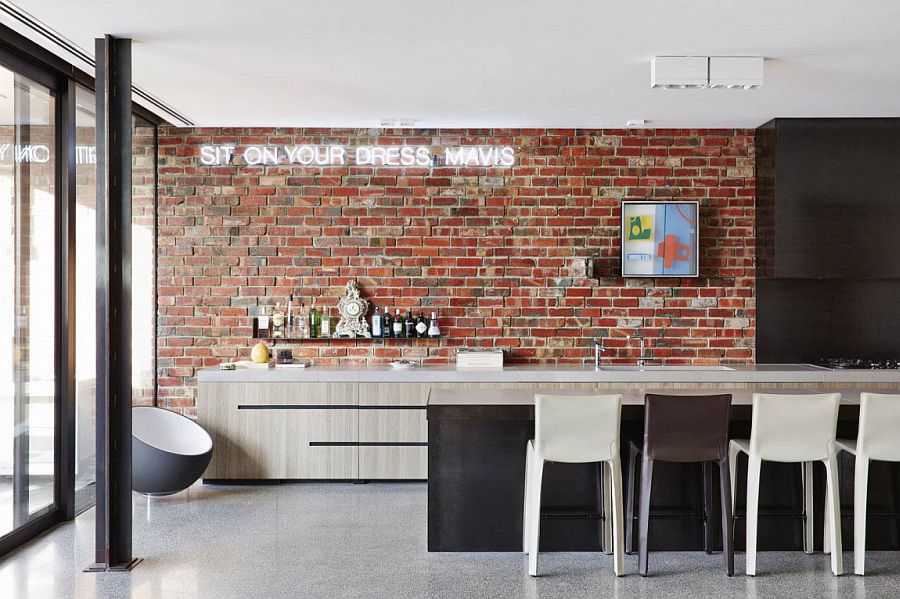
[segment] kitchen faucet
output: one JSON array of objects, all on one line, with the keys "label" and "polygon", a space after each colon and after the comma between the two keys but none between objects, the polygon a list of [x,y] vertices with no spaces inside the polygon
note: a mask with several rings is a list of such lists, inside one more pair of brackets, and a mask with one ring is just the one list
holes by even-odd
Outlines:
[{"label": "kitchen faucet", "polygon": [[595,370],[600,370],[601,368],[600,364],[601,358],[602,353],[607,349],[600,338],[594,338],[594,352]]},{"label": "kitchen faucet", "polygon": [[640,351],[639,356],[636,363],[640,367],[645,366],[647,361],[645,357],[645,340],[643,335],[627,335],[626,338],[629,343],[631,339],[638,339],[640,342]]}]

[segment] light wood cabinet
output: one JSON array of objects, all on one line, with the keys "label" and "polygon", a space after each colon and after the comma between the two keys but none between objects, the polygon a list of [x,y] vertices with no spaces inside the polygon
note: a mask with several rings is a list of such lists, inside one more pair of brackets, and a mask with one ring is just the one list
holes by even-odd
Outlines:
[{"label": "light wood cabinet", "polygon": [[198,420],[213,436],[214,448],[211,463],[204,475],[205,479],[356,479],[358,471],[358,450],[357,383],[201,383],[199,387]]},{"label": "light wood cabinet", "polygon": [[427,443],[428,433],[426,413],[426,405],[431,384],[417,383],[361,383],[359,389],[359,437],[360,441],[359,464],[359,478],[364,479],[427,479]]}]

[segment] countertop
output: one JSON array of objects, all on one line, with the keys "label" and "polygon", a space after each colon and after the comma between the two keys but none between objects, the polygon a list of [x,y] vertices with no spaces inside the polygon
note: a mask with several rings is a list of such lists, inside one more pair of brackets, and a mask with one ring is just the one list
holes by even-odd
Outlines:
[{"label": "countertop", "polygon": [[[545,390],[537,389],[431,389],[428,402],[428,406],[529,406],[534,404],[534,395],[542,393],[556,395],[589,395],[621,393],[623,406],[633,405],[640,406],[644,404],[644,394],[653,392],[670,395],[686,395],[697,394],[697,390],[689,391],[682,391],[667,389],[655,389],[649,387],[645,389],[605,389],[594,392],[583,390],[549,388]],[[859,392],[851,389],[813,390],[808,392],[798,391],[773,390],[722,389],[718,388],[710,393],[730,393],[732,397],[732,405],[752,405],[752,396],[754,392],[765,392],[789,394],[840,392],[842,405],[859,405]]]},{"label": "countertop", "polygon": [[835,370],[804,364],[767,364],[743,366],[737,365],[723,371],[720,367],[694,367],[690,369],[679,367],[644,370],[630,369],[595,369],[593,365],[512,365],[499,369],[457,369],[453,364],[416,367],[398,371],[387,365],[314,365],[305,369],[270,369],[240,368],[231,372],[209,367],[198,371],[199,382],[337,382],[472,383],[741,383],[812,383],[835,384],[864,383],[900,383],[900,370]]}]

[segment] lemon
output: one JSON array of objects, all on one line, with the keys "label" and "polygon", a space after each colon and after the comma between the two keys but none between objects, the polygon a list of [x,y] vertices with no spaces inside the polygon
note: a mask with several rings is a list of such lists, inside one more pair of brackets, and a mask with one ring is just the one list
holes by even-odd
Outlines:
[{"label": "lemon", "polygon": [[252,348],[251,355],[251,360],[255,363],[267,363],[269,360],[269,351],[267,346],[263,343],[258,343]]}]

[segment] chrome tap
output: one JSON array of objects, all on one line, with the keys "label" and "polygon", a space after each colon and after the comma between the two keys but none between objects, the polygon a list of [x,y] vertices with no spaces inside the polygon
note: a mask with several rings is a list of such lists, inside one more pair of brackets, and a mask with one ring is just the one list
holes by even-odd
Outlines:
[{"label": "chrome tap", "polygon": [[603,352],[607,349],[600,338],[594,338],[594,346],[595,370],[599,370],[601,366],[600,367],[601,356]]},{"label": "chrome tap", "polygon": [[639,356],[637,360],[637,366],[641,367],[646,365],[647,360],[645,357],[645,338],[641,335],[627,335],[626,338],[629,343],[631,339],[638,339],[640,342],[640,351]]}]

